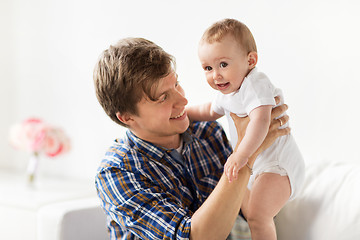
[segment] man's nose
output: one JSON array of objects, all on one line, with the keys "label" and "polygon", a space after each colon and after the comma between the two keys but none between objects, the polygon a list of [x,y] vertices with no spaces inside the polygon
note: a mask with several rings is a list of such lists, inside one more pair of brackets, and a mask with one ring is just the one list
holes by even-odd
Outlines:
[{"label": "man's nose", "polygon": [[180,106],[184,106],[188,104],[188,100],[186,99],[184,90],[182,88],[176,91],[176,105]]}]

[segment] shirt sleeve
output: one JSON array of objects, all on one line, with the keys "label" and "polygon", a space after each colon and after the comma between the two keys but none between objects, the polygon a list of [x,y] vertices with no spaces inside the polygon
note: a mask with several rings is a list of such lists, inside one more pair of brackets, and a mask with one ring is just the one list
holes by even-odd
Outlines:
[{"label": "shirt sleeve", "polygon": [[123,169],[112,167],[99,172],[96,178],[97,191],[105,210],[112,219],[123,228],[142,239],[154,240],[157,239],[189,239],[191,223],[191,213],[182,208],[177,202],[176,198],[169,193],[165,192],[158,186],[152,183],[145,177],[140,174]]},{"label": "shirt sleeve", "polygon": [[275,106],[275,98],[274,100],[275,94],[276,89],[270,81],[268,77],[264,73],[258,72],[245,81],[240,89],[240,95],[244,104],[247,115],[254,109],[260,106],[269,105]]}]

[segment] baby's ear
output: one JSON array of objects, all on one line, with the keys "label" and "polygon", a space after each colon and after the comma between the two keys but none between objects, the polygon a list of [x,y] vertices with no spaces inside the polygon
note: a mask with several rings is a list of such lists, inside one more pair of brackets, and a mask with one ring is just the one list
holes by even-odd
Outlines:
[{"label": "baby's ear", "polygon": [[252,51],[252,53],[251,51],[248,55],[248,64],[250,69],[254,68],[256,66],[258,58],[257,52]]}]

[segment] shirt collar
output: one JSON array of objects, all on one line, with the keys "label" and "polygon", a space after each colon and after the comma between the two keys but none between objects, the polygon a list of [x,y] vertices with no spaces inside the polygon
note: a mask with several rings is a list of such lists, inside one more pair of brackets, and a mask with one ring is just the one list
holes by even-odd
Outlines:
[{"label": "shirt collar", "polygon": [[[165,153],[169,153],[175,149],[170,149],[156,145],[152,143],[142,139],[138,137],[128,129],[126,132],[127,138],[128,136],[129,143],[135,147],[139,150],[150,155],[152,157],[159,160],[163,157]],[[184,149],[193,141],[193,137],[191,136],[190,131],[189,129],[182,134],[182,138],[183,144],[184,142],[183,149]]]}]

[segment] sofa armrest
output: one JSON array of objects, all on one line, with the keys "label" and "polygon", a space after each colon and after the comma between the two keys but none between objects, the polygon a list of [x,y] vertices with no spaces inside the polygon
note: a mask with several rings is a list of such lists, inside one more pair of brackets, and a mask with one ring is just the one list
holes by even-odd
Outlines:
[{"label": "sofa armrest", "polygon": [[78,240],[85,239],[89,240],[94,239],[109,239],[109,237],[106,225],[106,217],[100,206],[98,198],[93,197],[91,198],[83,198],[69,201],[54,203],[43,207],[39,210],[37,218],[38,223],[37,226],[37,239],[42,240],[65,240],[76,239]]}]

